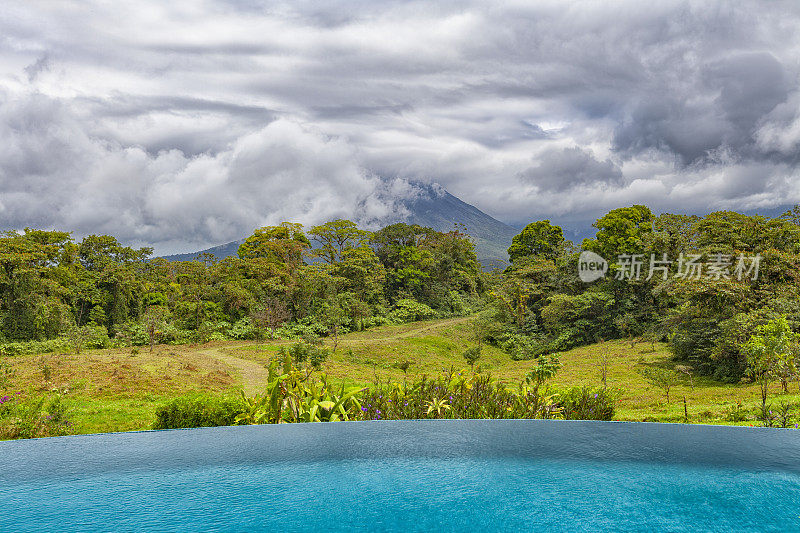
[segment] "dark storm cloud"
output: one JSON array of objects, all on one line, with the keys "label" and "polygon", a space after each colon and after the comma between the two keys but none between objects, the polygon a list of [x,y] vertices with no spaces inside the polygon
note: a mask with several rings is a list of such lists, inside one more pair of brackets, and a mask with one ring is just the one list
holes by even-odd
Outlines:
[{"label": "dark storm cloud", "polygon": [[[84,232],[108,231],[128,240],[154,244],[161,253],[240,238],[259,224],[293,218],[312,223],[333,216],[352,216],[364,221],[382,220],[398,208],[391,196],[415,194],[404,179],[439,182],[454,194],[513,224],[546,217],[589,219],[612,207],[645,202],[660,210],[750,209],[800,201],[800,83],[800,4],[793,2],[562,2],[515,3],[386,1],[277,3],[254,0],[181,0],[172,2],[104,3],[11,2],[0,14],[0,226],[48,225]],[[400,181],[382,182],[377,175],[400,177]]]},{"label": "dark storm cloud", "polygon": [[536,166],[529,168],[520,175],[522,180],[536,185],[541,192],[562,191],[589,184],[618,185],[622,183],[623,177],[621,170],[610,160],[599,161],[591,154],[578,147],[548,150],[539,156]]},{"label": "dark storm cloud", "polygon": [[707,64],[701,70],[699,83],[686,88],[681,94],[665,87],[663,91],[652,93],[636,104],[614,134],[614,149],[628,156],[633,156],[649,149],[661,150],[675,155],[685,165],[701,162],[713,155],[714,150],[727,149],[746,157],[764,157],[756,145],[756,135],[759,123],[777,106],[787,101],[791,87],[785,67],[770,53],[747,53],[733,55]]}]

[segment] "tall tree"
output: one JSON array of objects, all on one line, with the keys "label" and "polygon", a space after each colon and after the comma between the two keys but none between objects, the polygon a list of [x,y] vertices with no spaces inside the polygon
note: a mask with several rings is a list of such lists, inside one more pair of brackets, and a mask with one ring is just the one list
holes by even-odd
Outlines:
[{"label": "tall tree", "polygon": [[794,368],[798,349],[798,335],[792,331],[786,317],[780,317],[756,328],[756,332],[743,346],[743,350],[748,359],[748,371],[751,376],[759,385],[761,393],[762,407],[762,413],[766,419],[767,409],[766,403],[769,385],[773,380],[787,374],[786,369]]},{"label": "tall tree", "polygon": [[551,224],[549,220],[543,220],[528,224],[520,233],[512,238],[512,243],[508,250],[509,260],[513,263],[520,258],[530,256],[541,258],[553,259],[559,255],[565,243],[562,228]]},{"label": "tall tree", "polygon": [[335,263],[342,259],[342,254],[347,250],[365,245],[372,234],[368,231],[359,229],[351,220],[337,219],[311,228],[309,232],[313,239],[321,246],[312,253],[329,264]]},{"label": "tall tree", "polygon": [[583,248],[596,252],[609,261],[613,261],[620,255],[644,254],[645,249],[644,236],[652,231],[653,214],[650,209],[642,205],[634,205],[630,207],[615,209],[598,219],[593,225],[598,229],[595,239],[586,239],[583,244]]},{"label": "tall tree", "polygon": [[246,259],[262,258],[274,262],[297,266],[301,263],[304,251],[310,248],[310,242],[302,230],[302,224],[284,222],[277,226],[268,226],[257,229],[238,249],[239,258]]}]

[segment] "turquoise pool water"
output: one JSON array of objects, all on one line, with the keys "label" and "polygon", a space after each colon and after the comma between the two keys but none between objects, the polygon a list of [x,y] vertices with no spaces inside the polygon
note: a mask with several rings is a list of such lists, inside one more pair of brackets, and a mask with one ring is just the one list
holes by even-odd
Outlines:
[{"label": "turquoise pool water", "polygon": [[287,425],[101,435],[0,443],[0,531],[96,531],[100,530],[219,531],[455,531],[476,530],[785,531],[800,530],[800,432],[791,431],[642,424],[540,421],[421,421]]}]

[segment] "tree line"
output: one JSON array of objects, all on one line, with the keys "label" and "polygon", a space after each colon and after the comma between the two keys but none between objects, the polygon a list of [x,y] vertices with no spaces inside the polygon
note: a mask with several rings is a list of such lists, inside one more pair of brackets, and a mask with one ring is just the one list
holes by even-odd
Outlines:
[{"label": "tree line", "polygon": [[[784,319],[793,332],[800,328],[800,206],[776,218],[722,211],[700,216],[663,213],[657,216],[647,206],[635,205],[610,211],[595,222],[596,235],[578,247],[564,238],[562,229],[546,220],[531,222],[511,242],[506,270],[482,273],[471,240],[462,230],[444,232],[400,222],[370,233],[349,220],[335,220],[304,230],[300,224],[288,223],[259,228],[241,244],[237,255],[220,260],[205,254],[195,260],[175,262],[151,257],[152,249],[125,247],[110,235],[90,235],[77,242],[67,232],[28,229],[0,236],[0,339],[4,342],[70,338],[76,345],[97,343],[200,342],[216,338],[330,336],[382,324],[478,312],[476,341],[496,345],[517,359],[528,359],[599,341],[629,337],[668,342],[677,359],[699,372],[732,382],[743,378],[748,368],[747,341],[771,321]],[[591,282],[582,281],[577,267],[582,249],[608,260],[606,274]]]},{"label": "tree line", "polygon": [[484,340],[500,346],[517,358],[529,358],[603,340],[632,337],[668,342],[676,358],[696,370],[726,381],[739,381],[748,371],[748,357],[743,345],[765,324],[784,317],[794,332],[800,327],[800,207],[773,218],[721,210],[703,217],[666,213],[656,216],[647,206],[636,205],[610,211],[595,222],[596,237],[584,240],[581,249],[595,253],[608,261],[607,274],[588,284],[579,278],[578,265],[581,250],[563,237],[562,229],[546,220],[531,223],[515,237],[509,250],[510,266],[490,283],[490,306],[480,314]]},{"label": "tree line", "polygon": [[306,234],[300,224],[286,223],[257,229],[240,247],[236,256],[220,260],[206,253],[191,261],[174,262],[151,257],[152,249],[124,247],[111,235],[90,235],[77,242],[67,232],[30,229],[6,232],[0,238],[0,339],[4,341],[39,341],[60,337],[91,344],[115,338],[134,343],[203,341],[219,337],[256,338],[292,324],[294,333],[324,335],[397,320],[463,314],[484,288],[472,241],[460,231],[440,232],[421,226],[398,223],[374,232],[364,231],[348,220],[336,220],[310,228]]}]

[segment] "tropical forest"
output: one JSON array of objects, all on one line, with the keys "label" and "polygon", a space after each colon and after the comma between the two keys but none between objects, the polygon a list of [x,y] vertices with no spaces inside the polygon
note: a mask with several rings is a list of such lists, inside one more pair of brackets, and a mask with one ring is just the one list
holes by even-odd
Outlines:
[{"label": "tropical forest", "polygon": [[[566,239],[561,228],[547,220],[532,221],[508,244],[508,261],[502,268],[484,269],[476,258],[474,240],[458,225],[445,232],[399,222],[370,232],[342,218],[307,228],[292,222],[256,229],[230,258],[204,254],[186,262],[152,256],[152,249],[123,246],[113,235],[90,235],[76,240],[69,232],[35,229],[5,232],[0,239],[0,438],[9,439],[81,433],[248,424],[425,418],[543,418],[697,423],[796,427],[800,412],[800,279],[800,206],[775,218],[720,210],[703,216],[654,212],[644,205],[610,210],[594,222],[594,236],[576,244]],[[585,279],[586,256],[599,262],[592,280]]]}]

